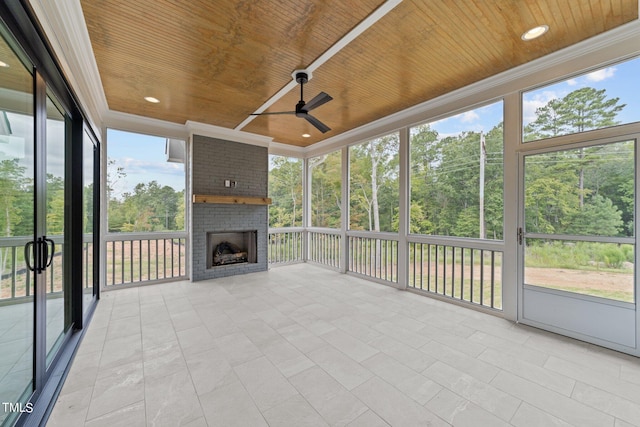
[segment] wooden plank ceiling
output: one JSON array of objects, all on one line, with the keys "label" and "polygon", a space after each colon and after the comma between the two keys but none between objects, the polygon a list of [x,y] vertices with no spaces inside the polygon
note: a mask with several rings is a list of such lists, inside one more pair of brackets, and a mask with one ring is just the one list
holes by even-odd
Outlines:
[{"label": "wooden plank ceiling", "polygon": [[[313,0],[294,2],[275,0],[193,0],[189,2],[174,0],[81,0],[82,6],[103,85],[110,109],[182,124],[189,120],[233,129],[290,81],[292,70],[306,67],[382,4],[383,0]],[[315,71],[313,78],[305,87],[306,102],[323,90],[335,99],[312,112],[332,129],[324,135],[302,119],[287,115],[259,116],[241,130],[272,137],[278,142],[300,146],[307,146],[558,50],[638,18],[638,0],[479,0],[459,1],[437,0],[405,0]],[[294,88],[266,111],[292,111],[299,98],[299,88]],[[547,24],[551,31],[538,39],[527,42],[521,40],[521,33],[539,24]],[[159,98],[159,105],[143,101],[146,95]]]}]

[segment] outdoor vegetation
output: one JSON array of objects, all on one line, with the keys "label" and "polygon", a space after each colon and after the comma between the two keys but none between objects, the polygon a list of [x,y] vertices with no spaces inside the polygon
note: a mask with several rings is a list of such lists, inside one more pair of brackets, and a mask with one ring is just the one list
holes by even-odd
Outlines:
[{"label": "outdoor vegetation", "polygon": [[[579,236],[634,237],[635,141],[623,140],[613,143],[567,149],[525,156],[525,229],[527,233],[545,234],[548,238],[527,239],[526,263],[528,268],[558,268],[608,272],[627,276],[632,273],[635,258],[633,246],[583,241],[559,240],[552,236]],[[470,129],[452,134],[440,134],[437,122],[412,127],[410,134],[410,234],[503,240],[503,124],[500,120],[485,131]],[[399,134],[394,133],[349,147],[349,230],[397,232],[399,224]],[[131,190],[119,193],[113,189],[128,176],[126,169],[109,159],[107,185],[109,232],[146,232],[184,230],[185,193],[153,180],[137,183]],[[618,125],[617,116],[627,107],[617,98],[607,96],[606,90],[587,87],[575,90],[558,99],[552,99],[536,110],[536,118],[524,126],[523,133],[525,142]],[[30,236],[33,226],[33,180],[26,176],[26,169],[18,159],[0,160],[0,207],[4,236]],[[274,200],[269,209],[269,225],[273,228],[302,226],[302,160],[278,156],[270,156],[269,195]],[[311,226],[339,229],[342,214],[341,197],[342,179],[340,150],[308,160],[311,174]],[[64,181],[59,176],[47,175],[47,234],[63,234]],[[24,264],[23,252],[4,246],[0,251],[0,271],[4,288],[13,268],[20,270]],[[85,214],[92,212],[91,182],[85,188]],[[555,286],[542,280],[531,279],[536,285]],[[86,232],[90,232],[91,218],[85,218]],[[634,300],[631,288],[623,300]]]},{"label": "outdoor vegetation", "polygon": [[185,199],[184,190],[178,192],[168,185],[162,186],[155,180],[145,183],[137,183],[131,191],[123,192],[119,197],[115,197],[113,189],[117,186],[119,181],[125,179],[127,175],[126,170],[122,167],[117,165],[113,159],[108,160],[108,180],[107,184],[109,232],[151,232],[184,230],[185,218]]},{"label": "outdoor vegetation", "polygon": [[[551,236],[582,236],[633,237],[634,211],[635,141],[611,143],[532,155],[525,157],[525,232],[551,235],[549,239],[526,239],[526,261],[529,283],[552,287],[560,281],[556,275],[547,280],[534,275],[536,269],[573,269],[585,272],[598,271],[622,275],[621,284],[633,272],[634,250],[632,245],[578,241],[556,240]],[[478,239],[503,240],[503,124],[501,120],[482,132],[473,128],[452,134],[440,134],[437,122],[412,127],[410,135],[410,233]],[[399,178],[399,135],[394,133],[349,148],[350,205],[349,230],[398,232]],[[607,96],[606,90],[583,86],[558,99],[551,99],[536,110],[535,118],[524,126],[523,135],[526,142],[618,125],[617,117],[626,107],[618,98]],[[341,214],[341,152],[336,152],[310,159],[312,226],[339,229]],[[270,195],[275,201],[270,211],[270,227],[301,226],[302,160],[272,157],[270,175]],[[588,290],[589,294],[633,301],[632,288],[620,293],[618,288],[611,293]],[[501,286],[500,277],[495,277],[495,287]],[[481,258],[476,256],[474,262],[479,265]]]},{"label": "outdoor vegetation", "polygon": [[[525,160],[525,228],[527,232],[548,235],[549,238],[527,239],[525,257],[526,266],[525,279],[527,283],[631,302],[634,302],[633,279],[635,257],[633,245],[565,240],[570,236],[634,237],[635,182],[635,140],[623,141],[614,143],[561,150],[527,156]],[[608,98],[605,90],[586,87],[571,92],[561,99],[553,99],[536,111],[537,119],[524,127],[525,142],[618,125],[617,116],[626,107],[617,98]],[[563,268],[575,271],[558,279]],[[556,275],[549,275],[541,269],[555,269]],[[552,239],[554,236],[566,236],[561,240]],[[595,271],[601,272],[599,276],[593,276]]]},{"label": "outdoor vegetation", "polygon": [[269,227],[273,228],[292,227],[302,227],[302,198],[303,190],[302,186],[303,170],[303,163],[302,159],[271,155],[270,157],[268,190],[272,203],[269,207]]},{"label": "outdoor vegetation", "polygon": [[[3,231],[2,235],[14,239],[0,244],[0,299],[24,295],[28,292],[25,285],[26,281],[26,266],[23,247],[29,241],[33,240],[34,214],[34,186],[33,179],[27,175],[27,168],[21,165],[18,159],[5,159],[0,162],[0,219],[1,226]],[[64,180],[49,173],[46,180],[47,202],[47,236],[62,235],[64,223]],[[60,273],[56,262],[52,271],[57,270],[56,275]],[[57,245],[56,253],[60,253],[61,245]],[[56,289],[61,285],[58,279]]]},{"label": "outdoor vegetation", "polygon": [[313,227],[336,228],[340,228],[342,210],[341,199],[342,184],[341,163],[342,156],[340,150],[329,154],[309,159],[309,166],[311,173],[311,224]]}]

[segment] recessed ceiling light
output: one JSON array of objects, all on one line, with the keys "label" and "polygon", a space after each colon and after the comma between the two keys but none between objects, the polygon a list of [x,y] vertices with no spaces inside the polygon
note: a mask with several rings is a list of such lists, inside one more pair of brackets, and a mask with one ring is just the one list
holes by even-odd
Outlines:
[{"label": "recessed ceiling light", "polygon": [[303,134],[302,133],[302,137],[307,138],[309,138],[311,135],[307,133]]},{"label": "recessed ceiling light", "polygon": [[549,29],[550,28],[546,25],[541,25],[533,28],[527,31],[521,36],[522,40],[528,41],[539,37],[546,33]]},{"label": "recessed ceiling light", "polygon": [[2,61],[0,61],[0,67],[8,68],[9,66],[8,64]]},{"label": "recessed ceiling light", "polygon": [[154,97],[150,97],[151,96],[143,98],[148,102],[153,103],[157,103],[161,102],[156,98]]}]

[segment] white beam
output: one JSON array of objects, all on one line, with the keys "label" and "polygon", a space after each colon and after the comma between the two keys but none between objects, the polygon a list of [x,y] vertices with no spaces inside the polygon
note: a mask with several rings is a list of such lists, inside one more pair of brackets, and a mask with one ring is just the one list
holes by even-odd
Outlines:
[{"label": "white beam", "polygon": [[[388,0],[379,7],[339,40],[305,68],[308,72],[313,72],[339,52],[346,46],[369,28],[399,4],[403,1],[401,0]],[[259,115],[292,90],[298,86],[294,75],[292,80],[253,112]],[[250,123],[257,116],[251,115],[233,129],[240,130]]]}]

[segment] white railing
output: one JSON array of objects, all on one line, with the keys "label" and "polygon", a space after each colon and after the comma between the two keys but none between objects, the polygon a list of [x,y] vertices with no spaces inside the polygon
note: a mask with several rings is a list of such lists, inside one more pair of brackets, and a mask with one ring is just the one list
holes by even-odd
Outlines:
[{"label": "white railing", "polygon": [[364,232],[351,231],[347,233],[348,239],[348,264],[347,271],[352,272],[372,278],[391,283],[398,283],[398,235],[393,233]]},{"label": "white railing", "polygon": [[304,238],[304,230],[301,228],[270,228],[268,232],[268,263],[272,265],[287,264],[305,261],[303,240]]},{"label": "white railing", "polygon": [[308,243],[308,260],[323,265],[338,269],[341,267],[341,261],[342,250],[341,248],[342,238],[339,230],[329,229],[310,229],[307,231]]},{"label": "white railing", "polygon": [[424,236],[409,236],[409,269],[408,288],[439,295],[474,305],[502,310],[502,256],[504,246],[503,242],[497,242],[466,239],[447,238]]},{"label": "white railing", "polygon": [[[504,241],[496,241],[450,237],[413,235],[407,237],[407,260],[400,259],[399,248],[399,235],[395,233],[356,231],[346,231],[346,247],[343,246],[341,230],[313,228],[282,228],[269,230],[269,263],[273,265],[281,263],[302,262],[308,261],[340,269],[343,251],[346,250],[346,271],[384,283],[395,285],[406,283],[406,288],[457,300],[461,303],[497,310],[502,310],[502,266]],[[406,261],[406,278],[400,277],[400,265]]]},{"label": "white railing", "polygon": [[105,236],[106,248],[104,257],[105,263],[105,288],[126,284],[149,282],[170,279],[186,279],[186,252],[187,232],[157,232],[155,233],[112,233]]}]

